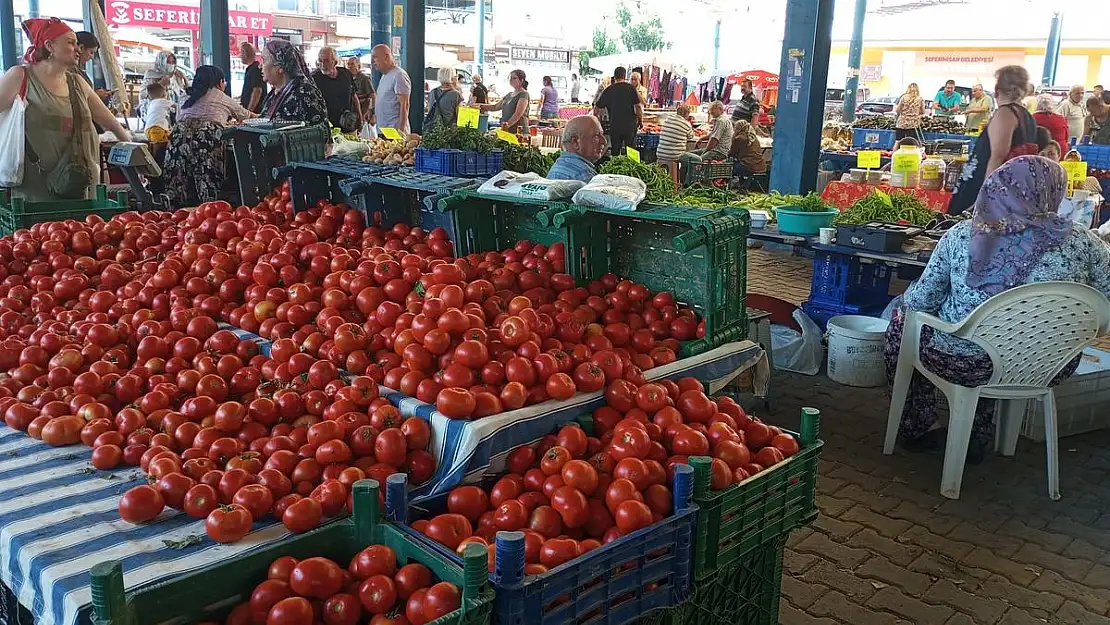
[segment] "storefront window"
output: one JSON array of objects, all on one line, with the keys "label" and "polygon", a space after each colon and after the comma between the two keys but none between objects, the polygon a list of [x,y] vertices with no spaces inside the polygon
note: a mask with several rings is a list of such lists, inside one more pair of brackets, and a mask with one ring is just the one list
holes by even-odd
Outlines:
[{"label": "storefront window", "polygon": [[359,17],[370,17],[370,4],[369,0],[330,0],[329,11],[329,15],[335,15]]},{"label": "storefront window", "polygon": [[315,15],[319,15],[319,0],[276,0],[276,10],[281,12],[310,14]]}]

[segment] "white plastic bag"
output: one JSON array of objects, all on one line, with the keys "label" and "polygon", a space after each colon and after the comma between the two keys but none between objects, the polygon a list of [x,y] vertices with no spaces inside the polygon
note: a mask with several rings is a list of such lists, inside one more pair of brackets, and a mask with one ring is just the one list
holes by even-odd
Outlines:
[{"label": "white plastic bag", "polygon": [[803,329],[801,334],[794,330],[783,326],[772,325],[772,349],[775,369],[783,370],[808,375],[815,375],[819,373],[823,359],[822,334],[819,326],[800,309],[795,309],[792,316],[795,321]]},{"label": "white plastic bag", "polygon": [[369,148],[368,144],[362,141],[356,141],[348,139],[341,134],[332,137],[333,143],[331,152],[333,156],[361,157],[367,153]]},{"label": "white plastic bag", "polygon": [[24,172],[25,150],[25,112],[26,104],[23,97],[15,97],[9,110],[0,114],[0,186],[7,187],[16,187],[21,186]]},{"label": "white plastic bag", "polygon": [[481,194],[507,197],[549,200],[564,200],[569,198],[585,184],[576,180],[550,180],[531,172],[527,173],[520,173],[512,171],[502,171],[482,184],[478,190]]},{"label": "white plastic bag", "polygon": [[647,190],[646,185],[643,181],[633,177],[610,174],[599,174],[575,193],[572,201],[576,204],[589,207],[634,211],[639,203],[645,199]]},{"label": "white plastic bag", "polygon": [[376,126],[371,124],[368,122],[364,122],[361,129],[360,138],[368,140],[378,138],[378,132]]}]

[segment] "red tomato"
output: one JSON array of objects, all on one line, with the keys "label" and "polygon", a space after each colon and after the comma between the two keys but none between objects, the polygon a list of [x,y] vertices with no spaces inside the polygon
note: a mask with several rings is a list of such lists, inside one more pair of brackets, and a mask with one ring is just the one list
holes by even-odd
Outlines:
[{"label": "red tomato", "polygon": [[378,574],[392,576],[397,572],[397,560],[394,551],[386,545],[371,545],[358,553],[352,558],[348,567],[349,572],[358,580],[363,580]]},{"label": "red tomato", "polygon": [[207,535],[216,542],[225,543],[235,542],[246,536],[250,532],[252,521],[250,512],[244,506],[237,504],[219,506],[209,514],[205,522],[205,527]]},{"label": "red tomato", "polygon": [[440,391],[436,399],[436,406],[438,411],[449,418],[467,418],[474,414],[475,406],[475,400],[473,394],[468,390],[460,388],[447,388]]},{"label": "red tomato", "polygon": [[623,478],[619,478],[613,480],[606,491],[605,496],[605,504],[610,513],[614,514],[620,503],[631,499],[636,500],[642,500],[642,495],[632,482]]},{"label": "red tomato", "polygon": [[720,490],[726,488],[731,485],[732,481],[733,471],[724,461],[718,458],[713,458],[711,466],[711,481],[710,485],[712,490]]},{"label": "red tomato", "polygon": [[577,541],[569,538],[553,538],[545,541],[540,550],[539,559],[541,564],[549,569],[557,567],[566,562],[578,557],[580,549]]},{"label": "red tomato", "polygon": [[494,511],[494,524],[497,529],[503,531],[515,531],[524,527],[528,522],[528,510],[523,503],[516,499],[509,499],[501,503]]},{"label": "red tomato", "polygon": [[615,434],[610,444],[609,453],[617,461],[626,458],[645,458],[650,450],[651,439],[646,431],[638,428],[626,428]]},{"label": "red tomato", "polygon": [[472,524],[463,515],[450,513],[436,516],[429,521],[425,534],[430,538],[444,545],[454,551],[461,541],[473,534]]},{"label": "red tomato", "polygon": [[286,581],[271,579],[267,579],[254,588],[249,600],[249,604],[252,612],[258,614],[266,615],[276,603],[293,595],[293,592],[289,585]]},{"label": "red tomato", "polygon": [[598,484],[598,474],[594,467],[589,463],[583,460],[571,460],[563,466],[560,474],[564,484],[575,488],[582,492],[585,496],[590,496],[597,490]]},{"label": "red tomato", "polygon": [[551,497],[551,505],[562,517],[564,525],[569,528],[575,528],[582,527],[588,520],[589,505],[586,497],[582,492],[571,486],[561,486],[555,490]]},{"label": "red tomato", "polygon": [[541,460],[540,465],[541,470],[548,476],[559,474],[562,470],[563,466],[567,464],[573,457],[571,453],[567,448],[557,445],[546,452]]},{"label": "red tomato", "polygon": [[364,609],[371,613],[387,613],[392,609],[397,600],[397,594],[393,579],[386,575],[376,574],[362,581],[358,588],[358,597]]},{"label": "red tomato", "polygon": [[634,500],[625,500],[618,505],[614,515],[616,526],[623,534],[627,534],[648,526],[652,523],[652,511],[645,503]]},{"label": "red tomato", "polygon": [[319,525],[323,515],[321,504],[315,499],[308,497],[304,497],[289,505],[285,509],[281,516],[282,524],[291,531],[298,533],[303,533]]},{"label": "red tomato", "polygon": [[359,598],[349,593],[339,593],[327,599],[323,607],[323,620],[326,625],[357,625],[361,617],[361,606]]},{"label": "red tomato", "polygon": [[506,461],[506,467],[509,472],[522,475],[526,473],[533,465],[536,459],[536,451],[532,446],[526,445],[522,445],[512,450],[508,455]]},{"label": "red tomato", "polygon": [[779,434],[774,437],[771,442],[771,446],[779,450],[785,459],[799,452],[799,446],[797,441],[791,434]]},{"label": "red tomato", "polygon": [[240,488],[235,494],[233,498],[233,503],[243,506],[250,514],[253,520],[257,521],[262,519],[269,514],[274,502],[273,496],[270,490],[264,486],[257,484],[252,484]]},{"label": "red tomato", "polygon": [[439,582],[428,589],[423,599],[424,607],[423,615],[428,621],[432,621],[457,610],[461,604],[461,593],[457,587],[447,582]]},{"label": "red tomato", "polygon": [[218,496],[215,489],[211,486],[206,484],[196,484],[189,489],[186,494],[183,501],[183,510],[190,516],[196,518],[205,518],[214,510],[219,506]]},{"label": "red tomato", "polygon": [[784,460],[784,455],[777,447],[769,446],[761,449],[757,452],[753,459],[755,463],[760,465],[765,468],[772,466]]},{"label": "red tomato", "polygon": [[394,576],[395,587],[400,600],[405,601],[418,589],[426,588],[432,584],[432,575],[430,570],[424,565],[417,563],[413,563],[400,567]]},{"label": "red tomato", "polygon": [[118,508],[120,516],[123,520],[132,523],[141,523],[153,520],[161,513],[165,506],[163,496],[155,487],[148,485],[141,485],[128,490],[119,501]]},{"label": "red tomato", "polygon": [[266,619],[266,625],[311,625],[314,620],[314,610],[312,604],[303,597],[290,597],[280,601],[271,608]]},{"label": "red tomato", "polygon": [[288,582],[290,576],[298,561],[291,556],[283,556],[274,560],[271,564],[268,570],[268,579],[279,580],[279,581]]},{"label": "red tomato", "polygon": [[472,523],[477,523],[482,514],[491,509],[489,497],[485,491],[476,486],[460,486],[449,492],[447,506],[449,512],[460,514]]},{"label": "red tomato", "polygon": [[319,557],[312,557],[299,562],[292,570],[289,583],[293,591],[300,596],[324,600],[339,592],[343,583],[343,572],[337,564],[330,559]]},{"label": "red tomato", "polygon": [[555,373],[548,378],[546,382],[545,389],[549,397],[556,400],[563,400],[568,399],[574,395],[576,390],[574,380],[567,373]]},{"label": "red tomato", "polygon": [[556,437],[558,445],[567,449],[573,458],[584,458],[586,454],[588,445],[588,439],[584,430],[576,425],[568,425],[560,429]]},{"label": "red tomato", "polygon": [[731,469],[735,470],[750,462],[752,457],[750,452],[746,446],[742,443],[731,441],[723,441],[714,448],[714,455],[725,462]]}]

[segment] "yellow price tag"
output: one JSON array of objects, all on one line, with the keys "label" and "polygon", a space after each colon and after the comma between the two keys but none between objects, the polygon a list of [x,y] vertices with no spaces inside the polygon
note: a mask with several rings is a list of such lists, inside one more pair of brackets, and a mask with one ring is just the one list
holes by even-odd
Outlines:
[{"label": "yellow price tag", "polygon": [[497,138],[510,144],[519,145],[519,142],[516,135],[512,133],[508,132],[504,130],[498,130],[496,134]]},{"label": "yellow price tag", "polygon": [[865,150],[857,152],[857,168],[868,169],[875,169],[881,167],[881,152],[876,150]]},{"label": "yellow price tag", "polygon": [[403,140],[402,136],[396,129],[389,127],[384,127],[380,129],[383,136],[387,139],[395,141],[399,141]]},{"label": "yellow price tag", "polygon": [[916,150],[911,152],[904,152],[900,150],[892,155],[892,162],[891,171],[897,173],[905,173],[917,170],[920,166],[921,156]]},{"label": "yellow price tag", "polygon": [[626,150],[626,154],[629,158],[635,162],[641,162],[640,154],[638,150],[627,146]]},{"label": "yellow price tag", "polygon": [[1064,169],[1067,175],[1067,195],[1070,197],[1073,193],[1075,187],[1083,182],[1087,178],[1088,163],[1084,161],[1061,161],[1060,164]]},{"label": "yellow price tag", "polygon": [[468,107],[458,107],[457,126],[462,127],[468,127],[477,128],[479,124],[480,111],[476,108]]}]

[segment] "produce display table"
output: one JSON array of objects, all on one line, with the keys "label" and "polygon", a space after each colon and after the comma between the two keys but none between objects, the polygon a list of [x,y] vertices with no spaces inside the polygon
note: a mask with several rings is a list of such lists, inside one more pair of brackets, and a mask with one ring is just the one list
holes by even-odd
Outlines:
[{"label": "produce display table", "polygon": [[803,236],[778,232],[776,225],[763,228],[752,228],[748,236],[753,239],[793,246],[797,249],[807,249],[861,258],[884,263],[891,266],[898,266],[902,265],[923,268],[927,263],[928,257],[917,254],[875,252],[848,246],[834,244],[828,245],[819,243],[817,236]]},{"label": "produce display table", "polygon": [[[250,534],[239,542],[219,546],[205,536],[204,522],[167,507],[155,524],[132,525],[120,519],[117,506],[122,494],[146,478],[134,467],[101,472],[90,467],[91,449],[83,446],[51,447],[7,426],[0,425],[0,580],[34,616],[36,625],[69,625],[91,622],[90,568],[98,562],[122,559],[127,589],[164,580],[264,548],[288,537],[291,533],[275,519],[255,523]],[[564,402],[553,401],[475,421],[450,420],[417,400],[383,388],[383,394],[407,416],[417,415],[432,422],[432,452],[439,464],[434,479],[411,493],[416,499],[446,492],[465,478],[474,478],[503,460],[503,451],[541,438],[563,424],[604,404],[603,393],[580,394]],[[752,369],[756,396],[765,396],[769,374],[767,355],[756,343],[746,341],[729,344],[648,372],[648,379],[693,376],[703,380],[713,393],[746,370]]]},{"label": "produce display table", "polygon": [[921,200],[928,208],[943,213],[947,213],[949,203],[953,194],[943,190],[934,191],[915,188],[895,188],[886,184],[876,185],[839,181],[830,181],[821,194],[822,199],[843,210],[849,207],[858,200],[866,196],[877,188],[887,193],[896,192],[909,193]]},{"label": "produce display table", "polygon": [[[828,168],[838,171],[845,171],[856,167],[857,159],[857,154],[854,152],[845,152],[822,150],[820,157],[820,161],[833,164],[835,166]],[[880,158],[881,165],[887,165],[891,160],[889,154],[883,153]]]}]

